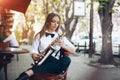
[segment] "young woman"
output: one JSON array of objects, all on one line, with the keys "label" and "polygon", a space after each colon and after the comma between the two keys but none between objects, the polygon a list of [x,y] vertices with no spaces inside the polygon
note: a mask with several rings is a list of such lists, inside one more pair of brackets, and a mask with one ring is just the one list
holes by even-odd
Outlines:
[{"label": "young woman", "polygon": [[[42,30],[37,34],[36,35],[33,42],[32,46],[32,50],[31,52],[33,60],[35,60],[39,59],[41,52],[43,51],[55,40],[55,45],[54,47],[55,51],[48,57],[45,60],[42,64],[38,66],[34,66],[21,74],[20,75],[16,80],[25,80],[27,79],[36,73],[42,73],[40,72],[54,74],[59,74],[66,70],[70,64],[71,61],[69,57],[64,55],[64,51],[66,51],[70,53],[75,53],[75,47],[71,44],[66,37],[57,38],[59,35],[58,33],[57,33],[60,26],[60,16],[58,14],[54,13],[49,13],[47,17],[44,25]],[[56,41],[56,37],[57,39]]]}]

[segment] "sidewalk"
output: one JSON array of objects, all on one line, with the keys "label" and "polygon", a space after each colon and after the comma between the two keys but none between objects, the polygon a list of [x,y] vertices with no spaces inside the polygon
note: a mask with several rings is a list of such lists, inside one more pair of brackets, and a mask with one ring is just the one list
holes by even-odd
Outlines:
[{"label": "sidewalk", "polygon": [[[89,59],[87,54],[85,55],[81,53],[80,54],[79,52],[80,56],[76,56],[70,55],[70,57],[72,61],[70,66],[68,70],[67,80],[120,80],[120,69],[119,67],[117,68],[113,66],[111,67],[101,68],[88,65],[88,64],[91,59],[90,59]],[[14,56],[13,61],[9,64],[8,65],[8,80],[15,80],[16,77],[22,72],[31,67],[32,60],[30,54],[19,54],[19,61],[16,60],[16,54],[15,57]],[[5,80],[4,77],[4,75],[3,68],[0,72],[0,80]],[[98,59],[97,56],[94,56],[92,59],[92,60],[96,60]],[[26,47],[29,49],[30,49],[30,47]]]},{"label": "sidewalk", "polygon": [[92,60],[93,61],[99,60],[98,59],[99,56],[95,56],[91,59],[89,59],[87,53],[86,55],[82,54],[83,55],[78,56],[80,57],[70,56],[72,60],[72,62],[69,69],[68,76],[68,80],[120,80],[120,67],[118,67],[118,68],[112,65],[101,65],[97,63],[95,64],[90,64],[89,66],[89,62]]}]

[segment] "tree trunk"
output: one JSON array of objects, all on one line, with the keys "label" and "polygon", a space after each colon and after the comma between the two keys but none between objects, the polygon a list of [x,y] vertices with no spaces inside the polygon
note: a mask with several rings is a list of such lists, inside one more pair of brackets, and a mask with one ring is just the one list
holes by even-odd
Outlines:
[{"label": "tree trunk", "polygon": [[[98,11],[101,23],[102,35],[102,46],[101,57],[99,61],[100,63],[107,64],[112,64],[114,61],[113,56],[112,52],[113,54],[112,47],[112,42],[111,37],[113,24],[112,23],[112,14],[113,13],[109,12],[112,8],[114,4],[115,0],[111,0],[110,2],[106,2],[104,6],[104,8],[103,8]],[[101,6],[101,1],[100,4]]]},{"label": "tree trunk", "polygon": [[89,40],[89,58],[92,58],[92,54],[94,53],[94,49],[93,40],[93,11],[94,13],[93,6],[93,0],[91,0],[92,5],[91,3],[90,16],[90,27]]},{"label": "tree trunk", "polygon": [[[71,39],[72,36],[78,22],[78,17],[74,17],[76,18],[72,18],[71,22],[70,20],[66,20],[65,25],[65,29],[63,30],[62,28],[63,32],[66,32],[64,34],[67,38]],[[72,24],[71,25],[71,23],[72,23]]]}]

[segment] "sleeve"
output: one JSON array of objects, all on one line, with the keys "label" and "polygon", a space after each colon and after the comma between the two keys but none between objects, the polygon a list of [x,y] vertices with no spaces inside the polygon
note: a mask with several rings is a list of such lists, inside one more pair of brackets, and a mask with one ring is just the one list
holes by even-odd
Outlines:
[{"label": "sleeve", "polygon": [[39,54],[39,53],[38,49],[40,44],[40,40],[39,35],[38,37],[37,35],[33,41],[31,50],[31,54],[34,53]]},{"label": "sleeve", "polygon": [[74,52],[76,48],[75,47],[66,37],[63,37],[63,41],[65,45],[70,47],[74,49]]},{"label": "sleeve", "polygon": [[11,36],[9,36],[3,40],[3,42],[7,42],[11,40]]}]

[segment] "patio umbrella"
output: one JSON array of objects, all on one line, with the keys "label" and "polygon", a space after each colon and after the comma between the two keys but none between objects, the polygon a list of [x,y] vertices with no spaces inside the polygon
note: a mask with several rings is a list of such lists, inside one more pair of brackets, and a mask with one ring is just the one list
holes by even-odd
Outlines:
[{"label": "patio umbrella", "polygon": [[25,13],[29,5],[31,0],[0,0],[0,6],[7,9],[18,11],[24,13]]}]

